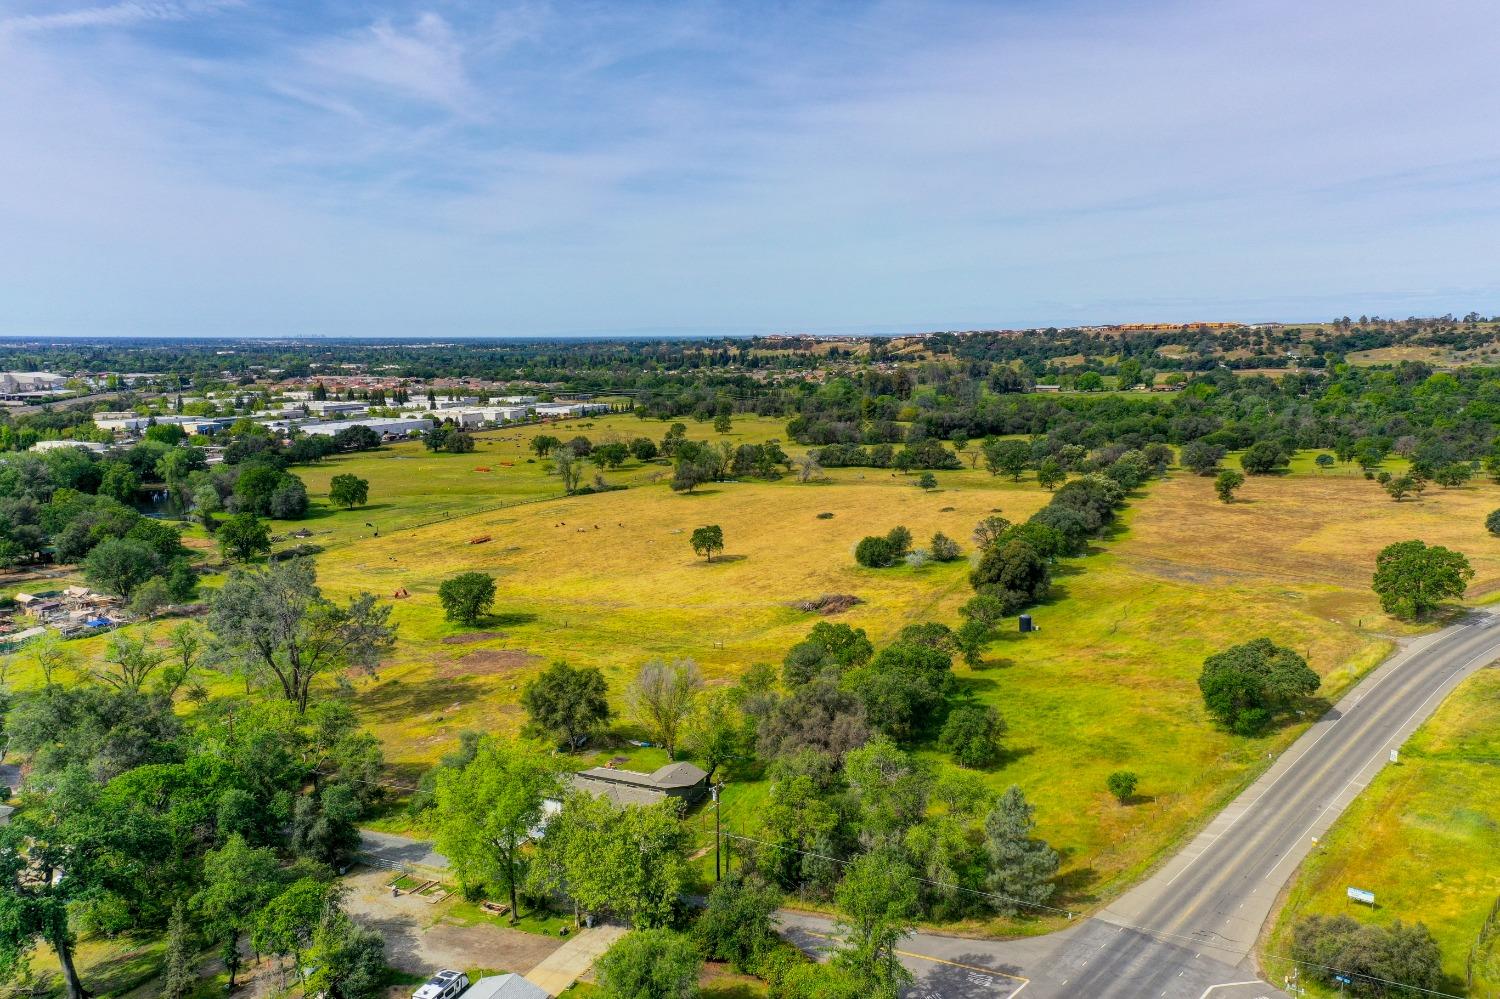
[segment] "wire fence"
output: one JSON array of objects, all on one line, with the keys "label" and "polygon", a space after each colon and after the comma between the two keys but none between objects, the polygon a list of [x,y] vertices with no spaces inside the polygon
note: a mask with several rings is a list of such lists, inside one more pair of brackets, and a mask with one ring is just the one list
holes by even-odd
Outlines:
[{"label": "wire fence", "polygon": [[1473,995],[1476,965],[1483,959],[1489,943],[1500,927],[1500,897],[1497,897],[1479,931],[1467,955],[1465,972],[1466,988]]}]

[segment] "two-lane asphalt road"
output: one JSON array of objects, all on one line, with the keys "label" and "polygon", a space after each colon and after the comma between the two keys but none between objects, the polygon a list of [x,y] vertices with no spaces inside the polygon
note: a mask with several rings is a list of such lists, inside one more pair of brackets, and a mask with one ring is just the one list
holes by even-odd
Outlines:
[{"label": "two-lane asphalt road", "polygon": [[[1282,995],[1249,971],[1253,946],[1278,894],[1312,846],[1418,725],[1464,677],[1500,658],[1500,618],[1474,612],[1461,623],[1415,641],[1360,683],[1310,729],[1261,777],[1159,871],[1084,924],[1049,936],[1025,941],[991,942],[918,934],[906,944],[907,963],[920,978],[912,994],[930,999],[978,996],[1007,999],[1024,991],[1027,999],[1050,997],[1125,997],[1147,999],[1249,999]],[[825,922],[793,915],[787,919],[789,936],[805,942],[829,930]]]}]

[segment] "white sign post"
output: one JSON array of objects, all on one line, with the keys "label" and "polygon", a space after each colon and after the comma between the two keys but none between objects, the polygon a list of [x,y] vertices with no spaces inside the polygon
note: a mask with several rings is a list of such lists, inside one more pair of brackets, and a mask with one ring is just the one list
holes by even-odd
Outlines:
[{"label": "white sign post", "polygon": [[1375,894],[1370,891],[1353,887],[1347,887],[1347,895],[1349,899],[1375,907]]}]

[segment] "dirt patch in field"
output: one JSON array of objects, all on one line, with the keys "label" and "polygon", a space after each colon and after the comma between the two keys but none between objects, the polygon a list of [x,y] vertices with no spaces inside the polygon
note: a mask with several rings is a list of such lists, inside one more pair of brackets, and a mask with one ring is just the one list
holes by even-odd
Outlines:
[{"label": "dirt patch in field", "polygon": [[792,604],[795,609],[807,612],[813,612],[828,616],[838,614],[864,602],[861,598],[848,594],[825,594],[815,598],[798,601]]},{"label": "dirt patch in field", "polygon": [[470,645],[494,639],[501,639],[507,636],[501,632],[477,632],[450,636],[441,639],[442,644],[455,645]]},{"label": "dirt patch in field", "polygon": [[542,657],[523,650],[476,650],[461,659],[442,666],[438,671],[438,676],[445,678],[464,676],[498,675],[524,668],[541,661]]}]

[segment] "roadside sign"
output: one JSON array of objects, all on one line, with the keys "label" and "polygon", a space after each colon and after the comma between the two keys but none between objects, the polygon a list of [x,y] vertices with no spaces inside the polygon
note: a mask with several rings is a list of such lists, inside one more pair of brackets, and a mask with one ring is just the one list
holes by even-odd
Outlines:
[{"label": "roadside sign", "polygon": [[1399,762],[1399,750],[1395,749],[1392,749],[1389,756],[1390,762],[1394,764]]},{"label": "roadside sign", "polygon": [[1352,984],[1352,978],[1341,974],[1335,974],[1334,979],[1343,985]]},{"label": "roadside sign", "polygon": [[1370,891],[1353,887],[1347,887],[1347,894],[1350,899],[1373,906],[1375,905],[1375,894]]}]

